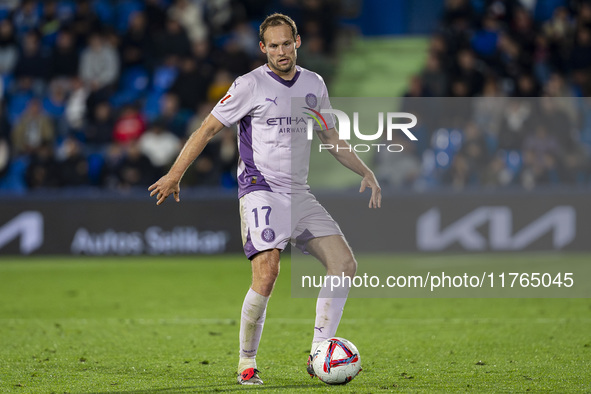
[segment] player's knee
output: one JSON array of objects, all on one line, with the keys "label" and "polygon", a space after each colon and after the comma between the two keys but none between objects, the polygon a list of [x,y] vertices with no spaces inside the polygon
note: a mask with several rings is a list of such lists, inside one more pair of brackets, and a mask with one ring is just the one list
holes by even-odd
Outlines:
[{"label": "player's knee", "polygon": [[261,264],[260,268],[255,271],[253,277],[253,282],[259,286],[267,291],[271,291],[279,274],[280,269],[278,263],[272,262],[266,262],[265,264]]},{"label": "player's knee", "polygon": [[276,265],[271,265],[261,272],[261,279],[265,284],[274,285],[275,282],[279,274],[279,266],[278,264]]},{"label": "player's knee", "polygon": [[253,289],[259,293],[264,296],[270,296],[273,290],[276,280],[278,276],[278,272],[274,271],[266,271],[268,272],[261,273],[253,278]]},{"label": "player's knee", "polygon": [[344,276],[352,277],[355,276],[357,269],[357,263],[355,259],[351,256],[352,257],[344,261],[342,269]]}]

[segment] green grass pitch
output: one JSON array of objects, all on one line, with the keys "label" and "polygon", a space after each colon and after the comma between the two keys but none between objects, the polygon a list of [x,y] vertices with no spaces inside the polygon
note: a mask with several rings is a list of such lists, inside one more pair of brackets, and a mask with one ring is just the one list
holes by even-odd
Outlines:
[{"label": "green grass pitch", "polygon": [[[242,300],[250,282],[250,267],[242,256],[196,257],[170,257],[95,258],[2,258],[0,268],[0,392],[30,393],[147,392],[232,392],[245,390],[282,393],[315,391],[320,392],[374,393],[389,392],[591,392],[591,301],[587,299],[349,299],[338,334],[353,341],[360,350],[364,371],[347,386],[330,387],[306,375],[305,364],[312,334],[315,300],[290,298],[290,267],[287,258],[282,264],[282,273],[270,302],[258,360],[265,386],[259,387],[240,387],[236,383],[238,321]],[[371,257],[358,256],[360,261]]]}]

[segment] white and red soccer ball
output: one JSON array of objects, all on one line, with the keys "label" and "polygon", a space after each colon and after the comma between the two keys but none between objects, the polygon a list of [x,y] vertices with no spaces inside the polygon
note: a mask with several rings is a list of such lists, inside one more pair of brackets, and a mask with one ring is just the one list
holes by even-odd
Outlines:
[{"label": "white and red soccer ball", "polygon": [[345,384],[349,382],[358,375],[361,369],[361,363],[359,353],[355,345],[346,339],[337,337],[334,337],[321,342],[318,346],[313,356],[312,361],[313,368],[316,375],[322,382],[329,384]]}]

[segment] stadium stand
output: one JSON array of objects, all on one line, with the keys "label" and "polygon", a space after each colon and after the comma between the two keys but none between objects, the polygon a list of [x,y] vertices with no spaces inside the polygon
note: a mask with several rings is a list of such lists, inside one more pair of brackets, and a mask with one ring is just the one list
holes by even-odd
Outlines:
[{"label": "stadium stand", "polygon": [[[248,1],[218,0],[21,0],[0,3],[0,192],[12,193],[61,188],[95,188],[119,190],[146,186],[169,166],[160,156],[154,164],[145,153],[151,151],[139,142],[144,133],[155,131],[182,143],[236,77],[265,61],[258,49],[257,26],[269,11],[279,11],[292,15],[305,39],[300,55],[301,64],[321,73],[331,86],[343,64],[337,62],[337,42],[350,40],[354,17],[344,17],[347,9],[362,9],[358,1],[322,0],[292,1],[288,0]],[[385,188],[420,190],[445,187],[532,188],[558,184],[586,186],[590,183],[591,121],[588,96],[591,91],[591,2],[580,0],[446,0],[436,31],[429,37],[425,63],[406,84],[405,98],[442,97],[468,97],[475,108],[463,124],[425,131],[420,143],[396,158],[374,155],[375,170]],[[184,186],[235,188],[236,147],[230,130],[219,135],[187,173]],[[551,114],[549,123],[563,120],[564,127],[536,121],[515,130],[505,124],[521,109],[506,104],[496,112],[490,108],[506,99],[537,96],[558,98],[539,102],[539,113]],[[351,85],[361,87],[361,77]],[[171,161],[171,151],[163,158]]]},{"label": "stadium stand", "polygon": [[[429,47],[424,68],[410,79],[405,98],[444,97],[465,98],[463,106],[472,108],[462,115],[461,122],[427,130],[428,145],[415,150],[415,160],[407,160],[405,168],[412,164],[412,170],[407,169],[408,176],[401,177],[395,165],[378,156],[376,164],[384,186],[405,187],[416,190],[444,187],[459,189],[486,187],[490,189],[510,188],[527,189],[550,187],[560,185],[588,186],[590,182],[590,159],[589,96],[591,92],[591,1],[447,0],[438,27],[429,40]],[[536,100],[526,98],[542,97]]]},{"label": "stadium stand", "polygon": [[[336,2],[319,1],[295,2],[290,1],[174,0],[53,0],[43,1],[23,0],[0,3],[0,70],[1,78],[0,147],[0,191],[6,193],[25,193],[29,191],[63,188],[96,188],[121,190],[149,184],[168,167],[184,140],[202,117],[223,94],[235,77],[264,62],[258,47],[258,25],[271,9],[293,13],[302,33],[313,37],[307,56],[311,64],[320,67],[331,57],[330,48],[336,34],[336,14],[332,13]],[[208,185],[223,188],[235,188],[235,170],[237,155],[231,130],[219,135],[189,172],[185,180],[186,186]],[[166,155],[159,154],[153,145],[163,138],[170,142]]]}]

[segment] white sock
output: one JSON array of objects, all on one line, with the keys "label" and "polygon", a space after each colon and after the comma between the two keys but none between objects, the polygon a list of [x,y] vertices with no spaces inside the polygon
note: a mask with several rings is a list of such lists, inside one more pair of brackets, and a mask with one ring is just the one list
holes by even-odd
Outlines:
[{"label": "white sock", "polygon": [[[335,336],[344,308],[350,287],[350,283],[340,283],[340,286],[336,286],[331,289],[331,276],[327,276],[326,286],[321,289],[318,296],[316,310],[316,315],[313,340],[310,354],[313,354],[320,342]],[[343,279],[339,275],[338,279]]]},{"label": "white sock", "polygon": [[240,358],[238,370],[240,372],[247,368],[256,368],[256,363],[255,359],[261,337],[265,319],[267,303],[269,298],[261,295],[250,288],[245,297],[242,307],[239,340],[240,338]]}]

